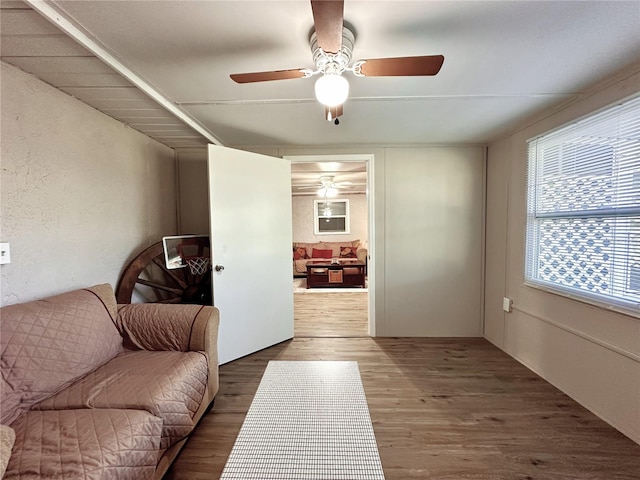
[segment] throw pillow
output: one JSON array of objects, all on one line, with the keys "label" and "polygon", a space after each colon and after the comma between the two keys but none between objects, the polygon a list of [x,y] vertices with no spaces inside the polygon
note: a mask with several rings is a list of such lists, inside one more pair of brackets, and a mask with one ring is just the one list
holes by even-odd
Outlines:
[{"label": "throw pillow", "polygon": [[309,255],[308,257],[305,247],[295,247],[294,245],[293,250],[293,260],[309,259]]},{"label": "throw pillow", "polygon": [[345,246],[341,246],[340,249],[340,258],[357,258],[356,249],[355,247]]},{"label": "throw pillow", "polygon": [[325,258],[329,259],[332,258],[332,251],[331,249],[325,250],[316,249],[314,248],[312,252],[312,258]]}]

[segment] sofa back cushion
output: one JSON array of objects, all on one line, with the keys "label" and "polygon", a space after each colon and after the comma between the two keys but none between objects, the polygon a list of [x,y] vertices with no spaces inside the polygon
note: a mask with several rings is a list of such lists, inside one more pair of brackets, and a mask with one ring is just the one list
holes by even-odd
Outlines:
[{"label": "sofa back cushion", "polygon": [[[336,242],[318,242],[314,243],[296,242],[293,243],[294,251],[294,261],[305,257],[301,253],[303,248],[306,252],[307,258],[339,258],[342,250],[346,247],[353,247],[355,252],[362,242],[358,239],[356,240],[348,240]],[[318,257],[314,256],[314,250],[316,250],[316,254],[321,250],[331,250],[331,255],[323,257]],[[296,258],[296,250],[299,249],[298,252],[298,258]]]},{"label": "sofa back cushion", "polygon": [[323,259],[330,259],[333,257],[333,253],[331,249],[315,249],[315,247],[312,251],[312,255],[311,258],[316,259],[322,258]]},{"label": "sofa back cushion", "polygon": [[332,258],[339,258],[341,255],[341,251],[346,248],[354,248],[354,252],[356,250],[360,243],[359,239],[354,241],[329,242],[323,242],[323,248],[330,249],[332,252]]},{"label": "sofa back cushion", "polygon": [[293,260],[297,260],[308,259],[310,258],[307,252],[305,247],[301,247],[293,245]]},{"label": "sofa back cushion", "polygon": [[3,307],[0,312],[2,320],[0,327],[1,366],[3,381],[1,396],[2,406],[1,419],[4,424],[11,423],[25,409],[55,393],[114,357],[122,350],[122,340],[115,323],[115,297],[110,285],[101,285],[90,289],[78,290],[36,301]]},{"label": "sofa back cushion", "polygon": [[350,245],[342,245],[344,246],[340,246],[340,258],[357,258],[357,247],[354,247]]}]

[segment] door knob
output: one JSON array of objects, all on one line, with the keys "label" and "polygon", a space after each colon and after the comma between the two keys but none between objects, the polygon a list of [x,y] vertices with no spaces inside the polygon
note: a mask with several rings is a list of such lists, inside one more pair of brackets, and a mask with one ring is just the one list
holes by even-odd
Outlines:
[{"label": "door knob", "polygon": [[215,271],[219,272],[223,270],[224,270],[224,266],[222,265],[216,265],[215,267]]}]

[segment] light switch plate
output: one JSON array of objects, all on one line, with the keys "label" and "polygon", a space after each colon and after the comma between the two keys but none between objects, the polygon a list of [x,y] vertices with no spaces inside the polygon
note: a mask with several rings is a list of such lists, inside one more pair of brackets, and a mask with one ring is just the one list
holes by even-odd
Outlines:
[{"label": "light switch plate", "polygon": [[503,300],[503,310],[508,313],[511,312],[512,308],[512,301],[510,298],[504,297]]},{"label": "light switch plate", "polygon": [[11,263],[10,256],[10,244],[8,243],[0,243],[0,264],[7,264]]}]

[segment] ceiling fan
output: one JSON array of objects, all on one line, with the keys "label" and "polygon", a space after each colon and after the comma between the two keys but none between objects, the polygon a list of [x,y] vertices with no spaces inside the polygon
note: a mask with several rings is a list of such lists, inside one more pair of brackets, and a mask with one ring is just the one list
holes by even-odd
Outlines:
[{"label": "ceiling fan", "polygon": [[309,185],[298,186],[298,190],[309,189],[318,189],[317,196],[331,197],[336,196],[339,189],[345,189],[354,188],[359,185],[349,181],[341,182],[334,182],[335,177],[330,175],[326,175],[319,178],[319,182]]},{"label": "ceiling fan", "polygon": [[366,77],[407,76],[432,76],[438,73],[444,61],[444,56],[436,55],[358,60],[349,67],[355,39],[354,33],[343,25],[344,0],[311,0],[315,31],[310,38],[310,44],[316,69],[303,68],[249,73],[231,74],[230,77],[238,84],[310,77],[317,74],[323,75],[316,81],[315,88],[316,98],[325,106],[325,118],[329,121],[333,120],[338,124],[338,117],[343,114],[343,104],[348,97],[349,85],[343,73],[350,72],[357,76]]}]

